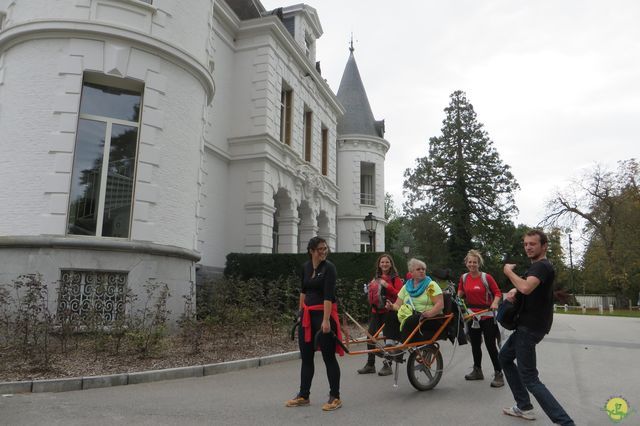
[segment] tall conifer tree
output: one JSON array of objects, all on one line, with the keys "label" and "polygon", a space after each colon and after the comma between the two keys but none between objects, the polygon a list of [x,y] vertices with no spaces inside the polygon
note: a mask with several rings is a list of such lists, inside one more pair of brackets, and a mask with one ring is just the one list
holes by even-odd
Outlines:
[{"label": "tall conifer tree", "polygon": [[404,208],[414,217],[427,212],[449,233],[449,250],[452,260],[456,261],[463,258],[467,250],[475,246],[490,251],[498,251],[502,245],[501,236],[506,225],[510,224],[510,219],[518,212],[514,200],[514,192],[520,188],[508,165],[504,164],[482,124],[477,121],[475,112],[463,91],[456,91],[450,95],[450,104],[445,110],[446,114],[440,136],[430,138],[428,155],[417,159],[416,167],[405,171],[404,192],[408,200]]}]

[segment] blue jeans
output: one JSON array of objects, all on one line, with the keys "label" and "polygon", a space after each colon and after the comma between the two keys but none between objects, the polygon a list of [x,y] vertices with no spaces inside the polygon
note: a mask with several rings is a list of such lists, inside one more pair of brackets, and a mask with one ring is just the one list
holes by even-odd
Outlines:
[{"label": "blue jeans", "polygon": [[574,425],[573,421],[548,389],[539,379],[536,364],[536,345],[544,338],[544,333],[530,330],[525,327],[519,326],[502,347],[499,356],[503,371],[518,407],[522,410],[533,410],[529,393],[533,395],[543,410],[554,423],[562,425]]}]

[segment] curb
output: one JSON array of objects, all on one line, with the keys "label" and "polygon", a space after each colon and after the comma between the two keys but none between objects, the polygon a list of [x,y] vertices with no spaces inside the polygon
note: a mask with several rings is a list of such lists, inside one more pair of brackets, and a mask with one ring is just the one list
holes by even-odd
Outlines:
[{"label": "curb", "polygon": [[60,392],[73,391],[162,381],[207,376],[246,369],[253,368],[299,359],[301,354],[296,351],[262,357],[203,365],[172,368],[166,369],[108,375],[30,381],[8,382],[0,382],[0,394],[5,395],[23,393]]}]

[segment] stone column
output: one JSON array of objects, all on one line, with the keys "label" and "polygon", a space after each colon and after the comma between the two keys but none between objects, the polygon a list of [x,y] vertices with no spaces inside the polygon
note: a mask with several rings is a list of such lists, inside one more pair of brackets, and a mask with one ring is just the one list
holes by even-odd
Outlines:
[{"label": "stone column", "polygon": [[279,232],[279,238],[278,253],[298,253],[298,227],[300,220],[292,215],[278,218]]},{"label": "stone column", "polygon": [[260,203],[252,204],[249,203],[245,205],[246,229],[245,233],[246,237],[245,244],[245,251],[252,253],[271,253],[272,249],[273,233],[272,235],[273,225],[273,215],[275,211],[274,207],[270,205]]}]

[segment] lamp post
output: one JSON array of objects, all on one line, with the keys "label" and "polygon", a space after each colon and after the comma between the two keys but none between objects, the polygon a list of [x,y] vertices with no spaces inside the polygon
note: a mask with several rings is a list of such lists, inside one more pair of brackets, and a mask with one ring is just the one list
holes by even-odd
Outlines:
[{"label": "lamp post", "polygon": [[403,247],[403,252],[405,256],[405,258],[408,258],[408,255],[410,251],[410,246],[406,245],[404,246]]},{"label": "lamp post", "polygon": [[[570,282],[570,286],[572,293],[575,298],[575,291],[573,279],[573,271],[572,250],[572,242],[571,229],[567,227],[566,231],[568,235],[569,249],[570,270],[570,274],[569,278]],[[584,294],[584,289],[583,292]]]},{"label": "lamp post", "polygon": [[370,245],[370,250],[368,251],[374,252],[373,243],[373,237],[375,233],[377,226],[378,221],[376,217],[375,218],[370,211],[366,217],[363,220],[365,226],[365,230],[368,232]]}]

